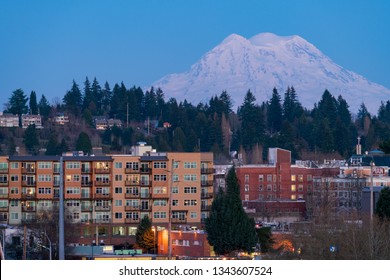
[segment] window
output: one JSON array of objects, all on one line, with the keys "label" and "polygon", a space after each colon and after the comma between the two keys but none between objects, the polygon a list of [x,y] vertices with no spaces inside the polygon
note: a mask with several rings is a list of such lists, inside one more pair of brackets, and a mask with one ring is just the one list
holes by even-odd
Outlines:
[{"label": "window", "polygon": [[177,169],[178,167],[179,169],[179,162],[178,161],[174,161],[173,164],[173,168]]},{"label": "window", "polygon": [[7,195],[8,193],[8,188],[4,187],[1,187],[0,190],[0,195]]},{"label": "window", "polygon": [[80,194],[80,188],[74,187],[69,187],[67,188],[66,189],[66,193],[69,194]]},{"label": "window", "polygon": [[167,175],[163,174],[155,174],[154,177],[154,181],[166,181],[167,179]]},{"label": "window", "polygon": [[139,170],[139,163],[137,162],[127,162],[126,165],[126,169],[130,169],[135,170],[133,171]]},{"label": "window", "polygon": [[[120,212],[115,212],[114,216],[116,220],[117,219],[122,219],[122,213]],[[114,232],[113,233],[114,235]]]},{"label": "window", "polygon": [[259,191],[263,191],[263,185],[260,185],[259,187]]},{"label": "window", "polygon": [[277,186],[275,184],[273,187],[274,192],[278,191],[277,190]]},{"label": "window", "polygon": [[175,174],[173,176],[173,180],[174,182],[178,182],[179,180],[179,175]]},{"label": "window", "polygon": [[177,199],[173,199],[175,200],[172,200],[172,206],[179,206],[179,203]]},{"label": "window", "polygon": [[262,174],[258,176],[259,182],[263,182],[264,178],[264,174],[263,176]]},{"label": "window", "polygon": [[158,200],[154,200],[153,205],[154,206],[166,206],[167,204],[167,200],[163,200],[157,199]]},{"label": "window", "polygon": [[165,212],[154,212],[153,218],[154,217],[156,219],[165,219],[167,217],[167,213]]},{"label": "window", "polygon": [[76,175],[78,174],[74,175],[73,176],[73,182],[79,182],[80,180],[80,175]]},{"label": "window", "polygon": [[299,182],[303,182],[303,175],[298,175],[298,180]]},{"label": "window", "polygon": [[0,175],[0,183],[5,183],[3,184],[8,183],[8,175]]},{"label": "window", "polygon": [[249,200],[249,195],[246,194],[244,197],[244,200],[247,201]]},{"label": "window", "polygon": [[79,169],[80,167],[80,162],[67,162],[66,164],[66,168],[69,169]]},{"label": "window", "polygon": [[292,182],[296,181],[296,175],[291,175],[291,181],[294,181]]},{"label": "window", "polygon": [[247,173],[244,177],[245,179],[245,183],[249,183],[249,176]]},{"label": "window", "polygon": [[184,181],[197,181],[197,175],[195,174],[185,174],[184,177]]},{"label": "window", "polygon": [[197,212],[190,212],[190,218],[192,219],[196,219],[197,217]]},{"label": "window", "polygon": [[52,179],[51,175],[38,175],[38,182],[51,182],[51,177]]},{"label": "window", "polygon": [[78,207],[80,206],[80,202],[77,200],[67,200],[66,202],[66,206],[71,207]]},{"label": "window", "polygon": [[272,185],[268,184],[267,187],[267,191],[272,191]]},{"label": "window", "polygon": [[38,169],[52,169],[52,163],[50,162],[38,162]]},{"label": "window", "polygon": [[298,185],[298,190],[299,192],[303,192],[303,185]]},{"label": "window", "polygon": [[312,175],[307,175],[307,181],[312,181]]},{"label": "window", "polygon": [[184,187],[184,193],[196,193],[196,187]]},{"label": "window", "polygon": [[38,194],[51,194],[51,190],[52,192],[51,188],[44,188],[40,187],[42,188],[38,188]]},{"label": "window", "polygon": [[165,162],[154,162],[153,165],[154,168],[159,169],[166,169],[167,167],[167,163]]},{"label": "window", "polygon": [[296,185],[291,185],[291,191],[294,192],[296,191]]},{"label": "window", "polygon": [[10,215],[10,219],[15,220],[19,219],[18,214],[19,213],[11,212]]},{"label": "window", "polygon": [[115,177],[115,181],[122,181],[122,175],[118,174],[116,174]]},{"label": "window", "polygon": [[114,204],[115,202],[115,206],[122,206],[122,200],[115,200]]},{"label": "window", "polygon": [[137,227],[128,227],[128,234],[129,236],[133,236],[136,235],[137,229]]},{"label": "window", "polygon": [[197,163],[195,162],[184,162],[184,168],[188,169],[189,168],[197,168]]},{"label": "window", "polygon": [[291,196],[291,200],[296,200],[296,195],[294,194],[292,195]]},{"label": "window", "polygon": [[115,191],[116,194],[121,194],[122,192],[122,187],[115,187],[114,191]]},{"label": "window", "polygon": [[19,189],[17,187],[13,187],[10,189],[10,193],[13,194],[18,194],[19,193]]},{"label": "window", "polygon": [[268,174],[267,177],[267,182],[272,182],[272,178],[273,178],[272,174]]},{"label": "window", "polygon": [[248,192],[249,190],[249,185],[246,184],[245,187],[245,192]]},{"label": "window", "polygon": [[191,200],[184,200],[184,205],[187,206],[196,206],[197,204],[197,200],[193,199]]},{"label": "window", "polygon": [[167,187],[154,187],[153,189],[153,193],[156,194],[166,194],[167,192]]},{"label": "window", "polygon": [[19,163],[17,162],[11,162],[11,169],[18,169],[19,167]]},{"label": "window", "polygon": [[177,186],[173,186],[175,187],[172,187],[172,193],[174,194],[178,194],[179,192],[179,188]]},{"label": "window", "polygon": [[114,167],[114,168],[119,169],[123,168],[122,167],[122,162],[115,162]]}]

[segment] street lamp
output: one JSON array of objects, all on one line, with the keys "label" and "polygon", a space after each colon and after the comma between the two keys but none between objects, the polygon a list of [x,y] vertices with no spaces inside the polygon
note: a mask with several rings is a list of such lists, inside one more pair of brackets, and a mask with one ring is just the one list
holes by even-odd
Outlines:
[{"label": "street lamp", "polygon": [[370,192],[370,220],[372,221],[373,217],[374,201],[373,203],[374,198],[373,193],[374,186],[373,185],[373,168],[375,165],[374,161],[372,160],[371,159],[370,166],[371,171],[370,176],[371,181]]},{"label": "street lamp", "polygon": [[154,254],[158,254],[155,252],[157,251],[156,248],[156,239],[157,233],[156,235],[156,230],[155,226],[152,226],[153,236],[153,248]]}]

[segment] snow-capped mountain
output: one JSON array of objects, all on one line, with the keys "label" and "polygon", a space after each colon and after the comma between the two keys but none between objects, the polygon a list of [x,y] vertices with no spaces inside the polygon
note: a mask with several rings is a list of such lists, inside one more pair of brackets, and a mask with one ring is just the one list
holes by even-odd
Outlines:
[{"label": "snow-capped mountain", "polygon": [[211,97],[219,94],[224,90],[228,91],[234,102],[234,107],[240,106],[249,88],[255,95],[258,103],[269,99],[275,86],[283,99],[287,86],[294,86],[300,101],[305,107],[310,108],[319,101],[325,89],[328,89],[333,96],[341,95],[349,103],[351,112],[356,113],[361,103],[364,102],[369,111],[376,114],[381,101],[386,101],[390,99],[390,90],[380,85],[369,81],[360,75],[345,69],[335,63],[314,46],[299,36],[280,36],[270,33],[262,33],[248,39],[236,34],[230,35],[218,45],[204,55],[186,72],[167,75],[149,86],[160,87],[168,98],[173,97],[180,101],[186,100],[196,105],[200,102],[208,102]]}]

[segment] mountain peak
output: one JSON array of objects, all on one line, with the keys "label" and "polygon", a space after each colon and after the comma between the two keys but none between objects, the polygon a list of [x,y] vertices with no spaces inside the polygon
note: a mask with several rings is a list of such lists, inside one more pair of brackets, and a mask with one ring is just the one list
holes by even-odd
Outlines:
[{"label": "mountain peak", "polygon": [[248,89],[255,95],[258,102],[266,101],[270,98],[273,88],[277,89],[282,95],[289,85],[294,87],[303,106],[310,108],[319,101],[325,89],[335,96],[342,95],[349,105],[352,112],[355,114],[363,101],[370,112],[376,113],[381,101],[390,99],[390,90],[377,84],[370,82],[362,76],[347,70],[336,64],[313,45],[299,36],[279,36],[272,33],[261,33],[247,39],[237,34],[232,34],[227,37],[218,45],[204,55],[184,73],[172,74],[166,76],[152,84],[155,88],[160,87],[167,96],[195,103],[208,102],[212,96],[217,95],[226,90],[232,98],[235,108],[241,104]]}]

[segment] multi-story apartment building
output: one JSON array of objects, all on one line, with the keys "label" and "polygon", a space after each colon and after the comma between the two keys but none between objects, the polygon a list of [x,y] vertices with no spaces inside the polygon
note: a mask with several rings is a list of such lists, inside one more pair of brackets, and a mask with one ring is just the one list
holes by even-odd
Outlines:
[{"label": "multi-story apartment building", "polygon": [[79,156],[63,155],[63,179],[60,175],[60,156],[13,156],[0,158],[0,222],[12,225],[20,225],[33,220],[43,211],[54,211],[58,208],[60,181],[63,180],[66,220],[78,226],[70,240],[75,243],[91,244],[92,240],[104,241],[105,243],[116,244],[134,241],[134,234],[141,219],[146,215],[152,220],[152,224],[158,229],[167,228],[169,223],[174,228],[201,227],[203,221],[208,215],[213,196],[213,153],[158,153],[143,144],[133,149],[132,155]]}]

